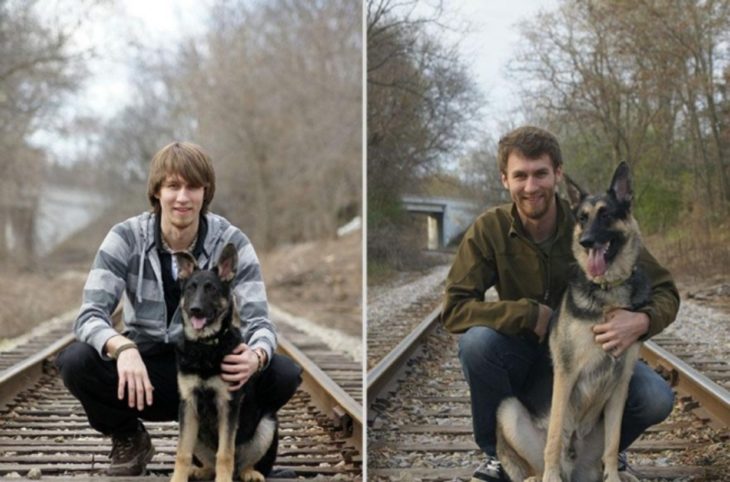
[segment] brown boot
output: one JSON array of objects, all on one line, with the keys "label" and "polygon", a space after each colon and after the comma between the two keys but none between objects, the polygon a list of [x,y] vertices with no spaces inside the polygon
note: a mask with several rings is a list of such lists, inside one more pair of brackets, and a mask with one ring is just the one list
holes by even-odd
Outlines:
[{"label": "brown boot", "polygon": [[155,450],[151,443],[150,437],[144,427],[140,424],[136,432],[131,434],[119,435],[112,435],[112,449],[110,454],[111,462],[106,474],[110,476],[139,476],[145,473],[146,466],[153,457]]}]

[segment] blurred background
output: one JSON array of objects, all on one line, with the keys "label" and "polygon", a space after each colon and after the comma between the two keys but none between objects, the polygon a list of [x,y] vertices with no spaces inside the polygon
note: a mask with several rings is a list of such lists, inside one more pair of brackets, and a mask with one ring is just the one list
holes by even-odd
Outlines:
[{"label": "blurred background", "polygon": [[[619,0],[526,0],[498,6],[498,2],[414,0],[367,0],[367,118],[368,284],[374,286],[397,277],[398,272],[424,270],[435,264],[448,264],[462,232],[482,210],[509,200],[500,182],[496,159],[498,137],[521,124],[533,124],[552,130],[561,142],[566,172],[589,190],[604,190],[616,165],[623,159],[630,164],[634,177],[636,215],[650,250],[679,279],[694,283],[714,282],[730,300],[730,0],[623,1]],[[449,229],[444,212],[458,208],[462,218]]]},{"label": "blurred background", "polygon": [[355,336],[361,334],[361,232],[359,228],[362,179],[362,4],[345,0],[203,0],[115,0],[10,0],[0,2],[0,271],[0,337],[12,338],[36,323],[79,306],[82,287],[96,249],[112,225],[149,208],[145,186],[148,164],[154,153],[172,140],[189,140],[201,145],[213,158],[217,176],[217,191],[211,210],[228,218],[251,238],[261,258],[270,298],[296,313]]}]

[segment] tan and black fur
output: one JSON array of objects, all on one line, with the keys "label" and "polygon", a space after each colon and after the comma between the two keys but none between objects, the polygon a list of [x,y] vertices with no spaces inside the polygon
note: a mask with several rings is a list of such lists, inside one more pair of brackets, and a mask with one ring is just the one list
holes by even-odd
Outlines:
[{"label": "tan and black fur", "polygon": [[[178,277],[181,284],[181,306],[184,338],[177,349],[178,385],[181,399],[179,413],[180,433],[172,482],[184,482],[190,478],[210,480],[214,475],[216,482],[230,481],[236,478],[245,481],[262,481],[271,469],[276,455],[278,439],[275,414],[258,405],[253,395],[254,385],[249,382],[235,392],[228,391],[229,384],[220,378],[222,359],[243,341],[232,294],[232,282],[236,274],[237,256],[235,247],[230,243],[224,247],[216,267],[211,270],[199,270],[193,257],[186,253],[177,253]],[[193,456],[203,465],[193,465]]]},{"label": "tan and black fur", "polygon": [[590,196],[568,178],[568,192],[576,220],[573,242],[573,250],[577,265],[564,295],[556,323],[551,327],[549,342],[554,374],[551,403],[542,413],[529,412],[517,398],[508,398],[500,404],[497,415],[497,455],[511,480],[516,481],[571,482],[618,481],[636,480],[632,475],[618,472],[617,462],[621,421],[630,379],[637,361],[640,344],[636,343],[617,357],[605,351],[594,339],[593,326],[603,322],[605,313],[618,308],[634,310],[649,302],[650,285],[637,266],[641,242],[638,226],[631,213],[632,192],[629,168],[625,162],[617,167],[608,192]]}]

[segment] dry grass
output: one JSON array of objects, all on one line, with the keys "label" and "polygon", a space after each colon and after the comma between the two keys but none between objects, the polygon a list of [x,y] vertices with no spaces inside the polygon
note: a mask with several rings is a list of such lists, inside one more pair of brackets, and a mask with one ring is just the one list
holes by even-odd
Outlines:
[{"label": "dry grass", "polygon": [[43,321],[66,312],[80,305],[82,288],[85,281],[85,273],[69,271],[55,276],[50,276],[37,273],[5,272],[0,274],[0,338],[11,338],[21,335]]},{"label": "dry grass", "polygon": [[349,335],[359,337],[362,333],[362,247],[361,232],[357,231],[342,238],[316,241],[281,247],[267,253],[260,253],[262,268],[268,296],[271,302],[292,313],[307,318],[320,325],[339,330]]},{"label": "dry grass", "polygon": [[644,240],[656,258],[671,271],[675,279],[687,282],[706,280],[710,278],[723,278],[727,280],[730,275],[730,223],[713,224],[706,220],[688,220],[683,226],[676,228],[666,234],[649,236]]},{"label": "dry grass", "polygon": [[0,272],[0,339],[11,338],[23,334],[42,322],[80,306],[83,286],[94,256],[105,235],[114,224],[132,215],[136,206],[130,204],[112,208],[95,222],[75,234],[63,242],[44,258],[31,263],[32,267],[6,268]]},{"label": "dry grass", "polygon": [[392,279],[400,273],[426,270],[441,262],[440,260],[434,261],[427,251],[427,229],[425,216],[409,216],[396,225],[384,226],[375,233],[368,233],[367,286],[377,286]]}]

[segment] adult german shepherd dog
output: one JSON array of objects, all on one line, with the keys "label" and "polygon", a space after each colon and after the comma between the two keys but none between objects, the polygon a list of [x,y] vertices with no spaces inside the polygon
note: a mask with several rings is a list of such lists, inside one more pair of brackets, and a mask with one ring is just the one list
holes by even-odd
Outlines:
[{"label": "adult german shepherd dog", "polygon": [[605,313],[617,308],[635,310],[649,302],[650,287],[647,277],[638,269],[637,261],[641,247],[640,231],[631,211],[632,192],[629,166],[622,162],[615,171],[610,187],[605,194],[589,195],[566,176],[569,197],[576,221],[573,239],[573,250],[577,265],[564,295],[556,322],[551,328],[549,342],[554,372],[552,399],[545,413],[530,413],[517,398],[505,399],[498,408],[497,454],[511,480],[553,482],[632,481],[637,480],[627,472],[619,474],[617,463],[621,421],[630,379],[637,361],[640,344],[636,343],[618,357],[606,352],[594,340],[593,326],[603,322]]},{"label": "adult german shepherd dog", "polygon": [[[275,414],[258,405],[253,395],[254,385],[251,380],[234,393],[228,390],[229,384],[220,377],[222,359],[242,342],[240,324],[232,293],[232,282],[235,277],[238,256],[234,246],[230,243],[224,247],[216,266],[210,270],[199,270],[195,260],[189,253],[175,253],[181,287],[181,305],[184,337],[177,349],[178,385],[181,399],[179,413],[180,433],[172,482],[186,482],[189,476],[195,479],[212,479],[214,473],[216,482],[231,481],[235,473],[244,481],[263,481],[273,466],[278,446],[278,432]],[[193,455],[201,463],[200,467],[193,465]]]}]

